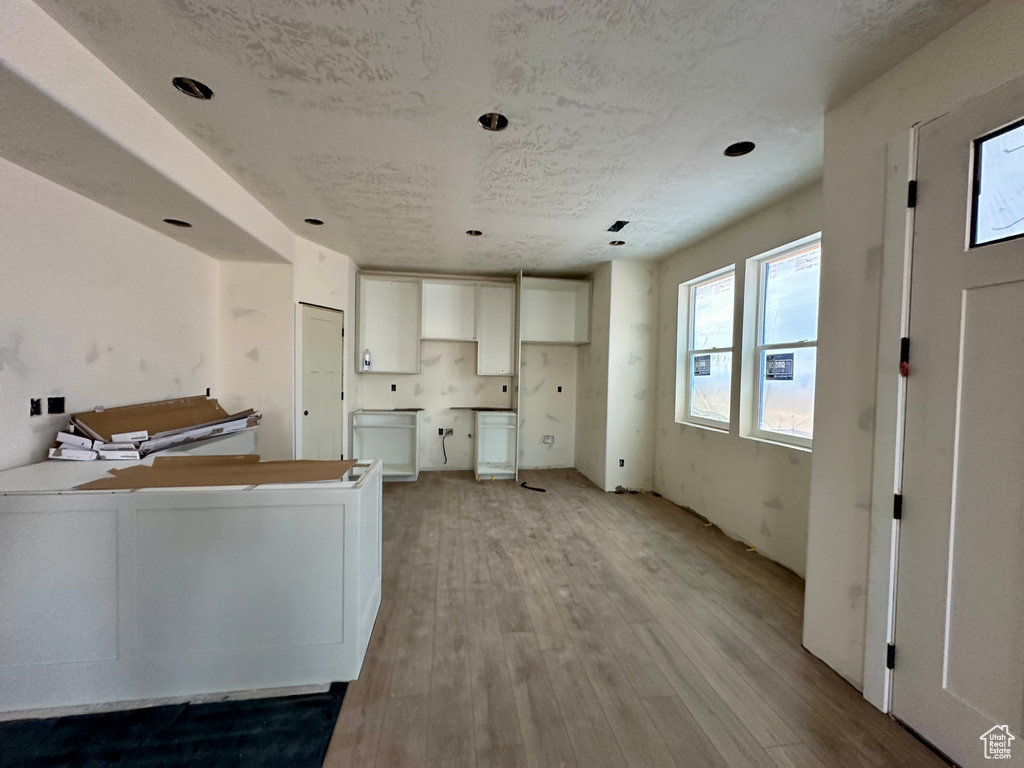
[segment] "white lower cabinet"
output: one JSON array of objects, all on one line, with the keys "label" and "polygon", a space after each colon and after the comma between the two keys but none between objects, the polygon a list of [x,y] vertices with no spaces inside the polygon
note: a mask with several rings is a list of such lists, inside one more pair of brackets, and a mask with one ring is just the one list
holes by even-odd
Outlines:
[{"label": "white lower cabinet", "polygon": [[516,478],[517,430],[518,415],[512,411],[477,411],[476,416],[474,471],[477,479],[512,479]]},{"label": "white lower cabinet", "polygon": [[359,410],[352,413],[352,435],[353,457],[361,461],[379,459],[383,465],[383,480],[388,481],[401,480],[414,481],[418,478],[419,468],[418,432],[419,424],[419,411],[387,411]]}]

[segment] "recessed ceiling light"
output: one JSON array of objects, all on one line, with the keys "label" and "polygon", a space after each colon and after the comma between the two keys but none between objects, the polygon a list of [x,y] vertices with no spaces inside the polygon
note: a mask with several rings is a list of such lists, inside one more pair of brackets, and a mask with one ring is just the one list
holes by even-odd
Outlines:
[{"label": "recessed ceiling light", "polygon": [[316,226],[320,226],[324,224],[322,220],[315,218],[304,218],[305,223]]},{"label": "recessed ceiling light", "polygon": [[210,100],[213,96],[213,91],[206,85],[194,79],[185,77],[175,77],[172,81],[173,86],[181,92],[191,97],[202,100]]},{"label": "recessed ceiling light", "polygon": [[477,230],[469,230],[465,232],[467,233],[466,234],[472,237],[478,237],[482,235],[483,234],[481,231]]},{"label": "recessed ceiling light", "polygon": [[742,141],[730,145],[725,149],[724,154],[729,157],[739,157],[751,153],[755,148],[755,143],[748,141]]},{"label": "recessed ceiling light", "polygon": [[625,241],[620,240],[610,241],[609,245],[614,246],[620,246],[625,245]]},{"label": "recessed ceiling light", "polygon": [[501,131],[508,127],[508,120],[504,115],[494,112],[483,114],[478,120],[479,124],[486,130],[491,131]]},{"label": "recessed ceiling light", "polygon": [[165,218],[163,221],[168,224],[178,227],[185,228],[190,228],[193,226],[191,223],[176,219],[170,218]]},{"label": "recessed ceiling light", "polygon": [[617,232],[623,229],[630,221],[618,220],[610,227],[609,227],[607,231],[612,232]]}]

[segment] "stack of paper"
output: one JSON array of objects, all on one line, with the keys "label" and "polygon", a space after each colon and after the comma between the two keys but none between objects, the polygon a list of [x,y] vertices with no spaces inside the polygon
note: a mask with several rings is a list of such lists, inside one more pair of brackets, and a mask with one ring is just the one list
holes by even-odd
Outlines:
[{"label": "stack of paper", "polygon": [[252,409],[229,415],[214,398],[197,396],[107,409],[102,407],[88,412],[74,414],[67,430],[58,433],[56,446],[50,449],[49,458],[67,460],[137,460],[153,453],[256,427],[260,423],[261,415]]}]

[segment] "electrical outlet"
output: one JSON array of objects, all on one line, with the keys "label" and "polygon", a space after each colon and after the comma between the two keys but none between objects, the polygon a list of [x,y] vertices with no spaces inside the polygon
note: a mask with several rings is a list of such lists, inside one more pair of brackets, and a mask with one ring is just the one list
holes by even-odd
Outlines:
[{"label": "electrical outlet", "polygon": [[562,391],[562,386],[558,386],[557,389],[557,390],[560,394]]},{"label": "electrical outlet", "polygon": [[397,386],[396,384],[392,384],[391,386],[391,390],[392,392],[396,392],[397,390]]},{"label": "electrical outlet", "polygon": [[49,397],[47,400],[47,414],[63,414],[65,411],[65,397]]},{"label": "electrical outlet", "polygon": [[442,428],[438,428],[438,434],[439,436],[443,436],[444,432],[444,429]]},{"label": "electrical outlet", "polygon": [[38,416],[42,414],[42,398],[30,398],[30,416]]},{"label": "electrical outlet", "polygon": [[554,435],[543,435],[542,440],[542,444],[554,444],[555,440]]},{"label": "electrical outlet", "polygon": [[619,459],[619,465],[620,467],[624,467],[624,459]]},{"label": "electrical outlet", "polygon": [[503,385],[502,388],[503,393],[507,393],[508,389],[508,387],[507,385]]},{"label": "electrical outlet", "polygon": [[445,428],[444,431],[444,435],[447,436],[452,436],[454,431],[453,428]]}]

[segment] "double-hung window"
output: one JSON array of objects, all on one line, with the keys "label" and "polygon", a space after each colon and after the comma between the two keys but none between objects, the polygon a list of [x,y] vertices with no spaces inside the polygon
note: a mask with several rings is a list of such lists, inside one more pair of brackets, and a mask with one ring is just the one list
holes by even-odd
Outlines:
[{"label": "double-hung window", "polygon": [[731,375],[732,371],[735,268],[731,266],[679,286],[679,311],[678,324],[676,421],[692,423],[728,430],[731,414]]},{"label": "double-hung window", "polygon": [[758,294],[756,344],[754,359],[755,386],[753,436],[809,448],[812,442],[819,296],[821,247],[820,233],[753,260],[758,268]]}]

